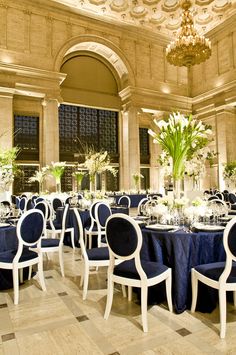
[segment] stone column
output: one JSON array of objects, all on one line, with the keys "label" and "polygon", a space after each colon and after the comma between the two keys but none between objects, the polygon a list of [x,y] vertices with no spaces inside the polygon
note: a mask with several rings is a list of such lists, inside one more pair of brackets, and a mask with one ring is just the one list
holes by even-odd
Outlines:
[{"label": "stone column", "polygon": [[132,174],[140,171],[140,161],[139,138],[139,122],[137,112],[137,108],[133,107],[129,107],[129,108],[121,113],[120,124],[120,160],[120,189],[123,190],[134,189],[134,182],[132,178]]},{"label": "stone column", "polygon": [[218,155],[218,182],[219,190],[221,191],[225,189],[225,182],[223,179],[224,163],[226,163],[236,159],[235,139],[236,133],[236,109],[229,110],[221,109],[216,112],[216,140]]},{"label": "stone column", "polygon": [[161,170],[158,166],[157,160],[161,151],[160,145],[159,144],[155,144],[153,143],[153,139],[154,138],[150,137],[150,189],[156,191],[163,193],[164,193],[164,176],[165,175],[161,174]]},{"label": "stone column", "polygon": [[0,94],[0,108],[1,106],[0,115],[0,147],[1,149],[5,149],[12,148],[13,144],[13,94],[1,93]]},{"label": "stone column", "polygon": [[[58,101],[55,99],[44,99],[42,102],[43,109],[42,126],[41,144],[42,158],[41,163],[42,161],[42,166],[50,165],[52,161],[57,162],[59,161],[59,130],[58,107]],[[46,182],[46,189],[50,191],[55,191],[56,187],[55,180],[56,179],[49,177]]]}]

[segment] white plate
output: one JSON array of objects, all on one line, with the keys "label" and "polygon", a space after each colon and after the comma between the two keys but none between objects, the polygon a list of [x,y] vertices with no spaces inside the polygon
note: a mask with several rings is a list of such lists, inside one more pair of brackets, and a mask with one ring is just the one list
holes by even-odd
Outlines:
[{"label": "white plate", "polygon": [[225,226],[211,225],[195,224],[197,225],[194,225],[195,228],[202,231],[221,231],[225,229]]},{"label": "white plate", "polygon": [[233,216],[229,216],[225,217],[227,216],[220,217],[221,222],[222,221],[226,221],[226,222],[235,217],[236,216],[231,215]]},{"label": "white plate", "polygon": [[149,219],[149,217],[147,216],[137,216],[132,218],[134,218],[134,220],[139,221],[143,221]]},{"label": "white plate", "polygon": [[170,225],[154,224],[152,225],[145,226],[147,227],[145,228],[156,230],[168,231],[173,229],[177,229],[178,227],[179,226]]},{"label": "white plate", "polygon": [[7,227],[11,225],[10,223],[0,223],[0,228],[3,227]]}]

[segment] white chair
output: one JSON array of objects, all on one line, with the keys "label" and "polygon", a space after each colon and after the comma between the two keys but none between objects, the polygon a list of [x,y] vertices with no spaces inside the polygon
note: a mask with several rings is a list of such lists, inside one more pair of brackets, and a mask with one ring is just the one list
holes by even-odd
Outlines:
[{"label": "white chair", "polygon": [[[14,303],[16,305],[19,301],[19,271],[23,270],[23,268],[28,267],[31,269],[32,265],[37,264],[38,266],[38,275],[42,290],[46,292],[43,270],[43,262],[41,248],[40,246],[41,242],[42,234],[45,228],[45,219],[42,211],[32,209],[26,212],[20,217],[16,228],[16,232],[18,240],[18,246],[17,250],[13,252],[12,250],[0,253],[0,269],[7,269],[12,270],[13,274]],[[29,249],[34,246],[34,249]],[[30,271],[29,276],[30,278]]]},{"label": "white chair", "polygon": [[85,228],[84,230],[85,242],[86,247],[87,245],[88,243],[88,248],[91,249],[92,247],[92,238],[94,237],[98,237],[99,233],[96,222],[95,215],[95,207],[98,202],[94,202],[90,207],[89,211],[90,217],[91,223],[90,221],[90,226]]},{"label": "white chair", "polygon": [[106,222],[108,218],[112,213],[109,205],[103,202],[100,202],[95,205],[95,207],[94,214],[97,227],[98,234],[97,239],[97,247],[106,246],[106,241],[101,239],[103,236],[105,240],[105,229],[106,223]]},{"label": "white chair", "polygon": [[[61,226],[60,233],[56,233],[56,235],[59,234],[59,238],[55,238],[53,235],[53,238],[43,238],[41,241],[41,251],[44,253],[58,252],[59,256],[59,261],[62,277],[64,277],[65,276],[64,271],[63,250],[63,245],[64,237],[66,229],[66,223],[68,212],[69,206],[67,203],[64,208],[62,220],[62,224]],[[47,234],[48,230],[46,230],[45,235]]]},{"label": "white chair", "polygon": [[142,215],[143,213],[142,209],[146,202],[150,200],[147,198],[143,198],[143,200],[142,198],[138,204],[137,211],[137,215]]},{"label": "white chair", "polygon": [[[160,263],[141,260],[140,256],[140,252],[142,244],[142,232],[137,222],[127,215],[121,214],[115,214],[108,218],[106,226],[106,236],[109,249],[110,259],[108,270],[108,284],[106,308],[104,318],[108,319],[111,310],[113,298],[114,286],[114,282],[128,286],[129,296],[130,301],[132,293],[131,294],[132,287],[141,288],[141,304],[142,324],[144,333],[148,331],[147,316],[147,299],[148,287],[155,285],[165,280],[168,306],[170,311],[172,311],[171,282],[171,269]],[[115,266],[115,262],[120,261],[122,262]]]},{"label": "white chair", "polygon": [[131,205],[131,200],[129,196],[125,195],[124,195],[122,196],[118,199],[118,200],[117,204],[119,205],[123,205],[128,207],[129,209]]},{"label": "white chair", "polygon": [[218,262],[209,264],[199,265],[191,269],[192,283],[192,301],[191,312],[194,312],[196,308],[198,289],[198,281],[199,281],[213,288],[218,290],[219,298],[220,320],[220,337],[225,339],[226,329],[226,291],[234,291],[234,306],[236,306],[236,263],[235,265],[236,257],[235,235],[236,231],[236,216],[228,223],[224,231],[223,241],[224,247],[226,254],[226,262]]},{"label": "white chair", "polygon": [[[59,235],[61,235],[63,233],[70,233],[71,243],[73,249],[75,249],[74,236],[74,227],[69,227],[67,226],[67,222],[68,218],[67,217],[65,221],[65,225],[63,225],[63,216],[61,222],[59,222],[55,220],[53,220],[53,211],[51,206],[49,206],[48,218],[47,219],[48,221],[46,230],[46,234],[50,236],[50,234],[52,238],[56,238],[58,234]],[[70,205],[66,204],[67,208],[67,210],[68,212],[69,206]]]},{"label": "white chair", "polygon": [[80,245],[83,264],[83,268],[81,276],[80,286],[82,287],[83,285],[83,300],[85,300],[87,296],[87,294],[89,279],[90,268],[92,267],[107,266],[109,265],[109,254],[108,247],[103,247],[88,249],[86,249],[83,236],[83,228],[81,218],[77,209],[78,208],[74,208],[74,212],[76,217],[79,236],[79,241]]}]

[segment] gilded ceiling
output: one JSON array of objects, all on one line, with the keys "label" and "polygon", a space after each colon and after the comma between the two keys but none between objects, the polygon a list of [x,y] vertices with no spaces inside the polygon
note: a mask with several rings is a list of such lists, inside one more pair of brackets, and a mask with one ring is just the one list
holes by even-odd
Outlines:
[{"label": "gilded ceiling", "polygon": [[[71,10],[75,9],[80,12],[105,18],[109,21],[115,20],[128,25],[141,26],[152,31],[171,36],[180,26],[181,16],[182,10],[179,4],[179,0],[94,0],[49,0],[68,6]],[[200,33],[204,34],[236,13],[236,0],[195,0],[191,9],[193,12],[196,26]]]}]

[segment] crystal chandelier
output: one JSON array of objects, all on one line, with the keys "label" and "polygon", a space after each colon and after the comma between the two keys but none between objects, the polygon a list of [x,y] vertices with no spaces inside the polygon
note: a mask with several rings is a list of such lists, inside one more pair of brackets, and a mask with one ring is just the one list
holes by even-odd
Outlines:
[{"label": "crystal chandelier", "polygon": [[166,49],[166,57],[168,62],[176,66],[184,66],[189,67],[196,64],[203,62],[209,58],[211,54],[211,42],[203,36],[199,35],[194,27],[193,16],[189,9],[191,6],[191,0],[182,0],[180,4],[183,10],[182,17],[181,26],[177,34],[177,38],[168,45]]}]

